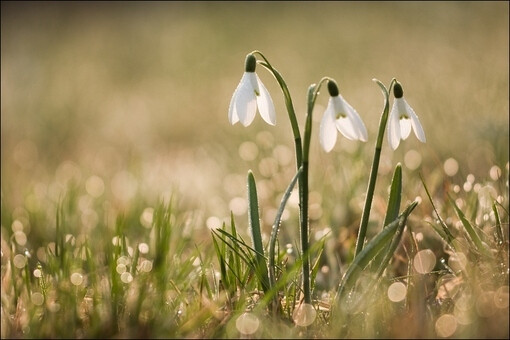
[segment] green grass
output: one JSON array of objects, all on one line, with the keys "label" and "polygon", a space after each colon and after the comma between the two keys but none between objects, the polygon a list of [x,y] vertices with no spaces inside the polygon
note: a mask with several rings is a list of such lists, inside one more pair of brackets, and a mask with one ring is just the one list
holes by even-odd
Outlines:
[{"label": "green grass", "polygon": [[[230,338],[249,337],[274,338],[401,337],[508,338],[509,263],[508,62],[508,2],[383,3],[305,2],[252,3],[48,4],[2,2],[1,95],[1,338]],[[355,143],[340,137],[332,153],[325,154],[318,145],[318,125],[328,97],[324,89],[317,99],[311,136],[309,168],[310,267],[313,311],[302,305],[298,196],[295,188],[280,212],[281,199],[296,172],[291,129],[285,113],[286,106],[277,83],[260,67],[259,74],[273,97],[277,112],[277,127],[266,126],[258,116],[250,127],[230,126],[227,119],[228,103],[241,75],[245,55],[256,48],[264,53],[287,81],[300,126],[305,124],[307,86],[325,76],[336,78],[341,94],[354,106],[368,127],[368,143]],[[413,135],[392,152],[384,139],[366,241],[375,240],[410,203],[418,201],[397,239],[384,238],[394,252],[353,259],[382,103],[374,77],[387,84],[393,76],[403,83],[406,97],[422,120],[428,143],[419,143]],[[255,180],[262,246],[251,244],[247,174],[250,169]],[[268,262],[270,236],[277,213],[282,218],[274,255],[274,281],[264,288],[265,274],[257,272],[259,262]],[[349,281],[349,293],[336,300],[342,279]],[[399,162],[401,189],[391,175]],[[314,322],[305,328],[306,320],[315,314]],[[351,264],[360,262],[364,271]]]}]

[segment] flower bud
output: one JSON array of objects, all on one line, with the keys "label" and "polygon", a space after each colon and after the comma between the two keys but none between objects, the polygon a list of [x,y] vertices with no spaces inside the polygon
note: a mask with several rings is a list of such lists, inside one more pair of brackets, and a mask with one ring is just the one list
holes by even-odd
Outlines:
[{"label": "flower bud", "polygon": [[339,95],[339,92],[338,87],[335,81],[333,80],[329,80],[328,83],[328,91],[330,95],[330,96],[335,97]]},{"label": "flower bud", "polygon": [[403,96],[403,90],[401,85],[399,84],[401,83],[396,82],[394,86],[394,94],[395,98],[402,98]]},{"label": "flower bud", "polygon": [[256,59],[254,55],[253,54],[249,54],[246,56],[245,65],[245,72],[251,72],[251,73],[255,72],[256,64]]}]

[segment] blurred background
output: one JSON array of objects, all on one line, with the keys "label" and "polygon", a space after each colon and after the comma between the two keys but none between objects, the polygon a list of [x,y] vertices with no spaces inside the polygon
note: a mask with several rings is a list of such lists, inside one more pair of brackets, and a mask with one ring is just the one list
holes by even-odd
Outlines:
[{"label": "blurred background", "polygon": [[[377,78],[388,86],[393,76],[402,83],[407,100],[417,113],[426,132],[427,144],[420,143],[413,134],[393,153],[385,138],[376,198],[372,219],[382,216],[392,170],[398,161],[404,165],[405,197],[409,200],[424,194],[419,172],[432,188],[442,188],[449,183],[482,182],[508,173],[509,131],[509,2],[314,2],[1,2],[1,161],[2,225],[24,214],[37,214],[52,219],[58,199],[72,187],[81,192],[75,203],[81,216],[77,227],[94,228],[102,218],[99,209],[116,213],[133,209],[144,225],[144,213],[159,200],[177,196],[183,209],[191,212],[195,226],[217,227],[232,212],[246,225],[246,173],[251,168],[255,172],[265,231],[269,230],[282,193],[296,170],[291,130],[281,92],[275,80],[261,66],[256,70],[271,94],[277,110],[277,126],[267,126],[258,115],[251,127],[231,126],[227,117],[229,101],[242,75],[246,53],[259,49],[283,76],[289,87],[302,129],[304,121],[307,87],[326,76],[336,79],[342,95],[357,110],[368,128],[368,143],[351,142],[340,135],[334,150],[327,154],[319,147],[318,126],[329,97],[326,91],[319,95],[314,116],[311,156],[310,217],[317,230],[355,230],[363,202],[383,101],[381,91],[371,78]],[[297,200],[292,198],[285,218],[297,219]]]}]

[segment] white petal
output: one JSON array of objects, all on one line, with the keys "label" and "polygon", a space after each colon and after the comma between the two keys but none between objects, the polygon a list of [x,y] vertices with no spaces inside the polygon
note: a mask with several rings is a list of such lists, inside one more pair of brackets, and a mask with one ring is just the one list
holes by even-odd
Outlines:
[{"label": "white petal", "polygon": [[355,109],[340,95],[339,96],[340,98],[347,109],[347,112],[350,117],[351,121],[352,124],[355,129],[357,137],[356,139],[366,142],[368,138],[368,136],[366,128],[361,118]]},{"label": "white petal", "polygon": [[337,130],[335,126],[335,116],[334,107],[330,98],[327,108],[323,115],[320,126],[320,142],[323,148],[326,152],[330,152],[333,148],[336,142],[337,136]]},{"label": "white petal", "polygon": [[342,117],[338,119],[336,119],[335,124],[337,128],[344,136],[345,137],[350,140],[357,140],[358,138],[358,134],[356,128],[352,125],[352,120],[346,117]]},{"label": "white petal", "polygon": [[411,131],[411,122],[409,118],[402,118],[398,120],[400,121],[399,122],[401,138],[403,140],[407,139]]},{"label": "white petal", "polygon": [[257,103],[259,111],[262,117],[268,124],[272,125],[276,125],[276,115],[274,105],[271,97],[268,91],[257,75],[256,76],[256,80],[257,78],[258,85],[260,92],[259,96],[257,96]]},{"label": "white petal", "polygon": [[395,99],[391,110],[389,114],[387,125],[387,129],[388,141],[391,147],[395,150],[398,146],[400,142],[400,133],[399,114],[398,110],[397,99]]},{"label": "white petal", "polygon": [[413,109],[406,103],[409,115],[411,119],[411,121],[412,127],[418,139],[419,140],[424,143],[426,142],[426,139],[424,131],[418,117],[415,113]]},{"label": "white petal", "polygon": [[234,106],[236,96],[236,92],[235,91],[231,99],[229,106],[228,118],[230,122],[232,125],[236,124],[239,120],[237,113],[235,109],[235,104]]},{"label": "white petal", "polygon": [[352,115],[349,111],[348,107],[345,104],[347,103],[339,96],[330,98],[333,104],[334,109],[335,113],[335,124],[337,128],[347,139],[354,140],[358,140],[358,132],[357,127],[353,124],[353,120]]},{"label": "white petal", "polygon": [[252,73],[245,72],[242,78],[238,88],[236,91],[234,105],[234,113],[237,113],[238,118],[241,123],[245,126],[250,125],[254,118],[256,113],[256,98],[252,83],[250,80],[250,74],[255,75]]}]

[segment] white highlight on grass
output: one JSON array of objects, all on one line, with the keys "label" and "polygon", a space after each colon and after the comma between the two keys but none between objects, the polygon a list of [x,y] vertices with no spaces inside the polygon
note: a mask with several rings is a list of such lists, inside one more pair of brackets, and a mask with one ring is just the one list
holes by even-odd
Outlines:
[{"label": "white highlight on grass", "polygon": [[101,177],[94,175],[87,179],[85,184],[85,188],[88,194],[93,197],[96,198],[100,197],[104,192],[105,187],[104,182]]},{"label": "white highlight on grass", "polygon": [[436,257],[431,249],[425,249],[420,251],[415,255],[414,260],[414,267],[417,272],[421,274],[425,274],[430,273],[435,266],[436,261]]},{"label": "white highlight on grass", "polygon": [[451,177],[457,174],[459,167],[458,162],[453,158],[448,158],[444,163],[443,167],[446,174]]},{"label": "white highlight on grass", "polygon": [[19,269],[21,269],[26,265],[27,261],[27,260],[25,256],[21,254],[18,254],[14,256],[13,261],[15,267]]},{"label": "white highlight on grass", "polygon": [[422,157],[420,153],[413,149],[412,149],[407,152],[406,153],[404,157],[404,163],[407,168],[411,170],[416,170],[420,166],[422,161]]},{"label": "white highlight on grass", "polygon": [[405,284],[401,282],[393,282],[388,288],[387,294],[390,301],[395,302],[399,302],[405,299],[407,292],[407,288]]},{"label": "white highlight on grass", "polygon": [[75,272],[71,274],[70,279],[71,283],[76,286],[78,286],[82,284],[84,280],[82,274],[77,272]]},{"label": "white highlight on grass", "polygon": [[236,320],[236,327],[238,331],[242,334],[246,335],[250,335],[254,333],[258,330],[260,323],[259,319],[254,315],[251,313],[246,312],[246,313],[241,314]]},{"label": "white highlight on grass", "polygon": [[311,325],[315,320],[317,315],[316,311],[312,305],[310,304],[303,303],[294,309],[293,315],[293,319],[296,324],[296,325],[304,327]]},{"label": "white highlight on grass", "polygon": [[435,326],[436,334],[440,337],[449,337],[453,335],[457,329],[457,322],[456,317],[450,314],[443,314],[443,315],[439,317],[436,321]]}]

